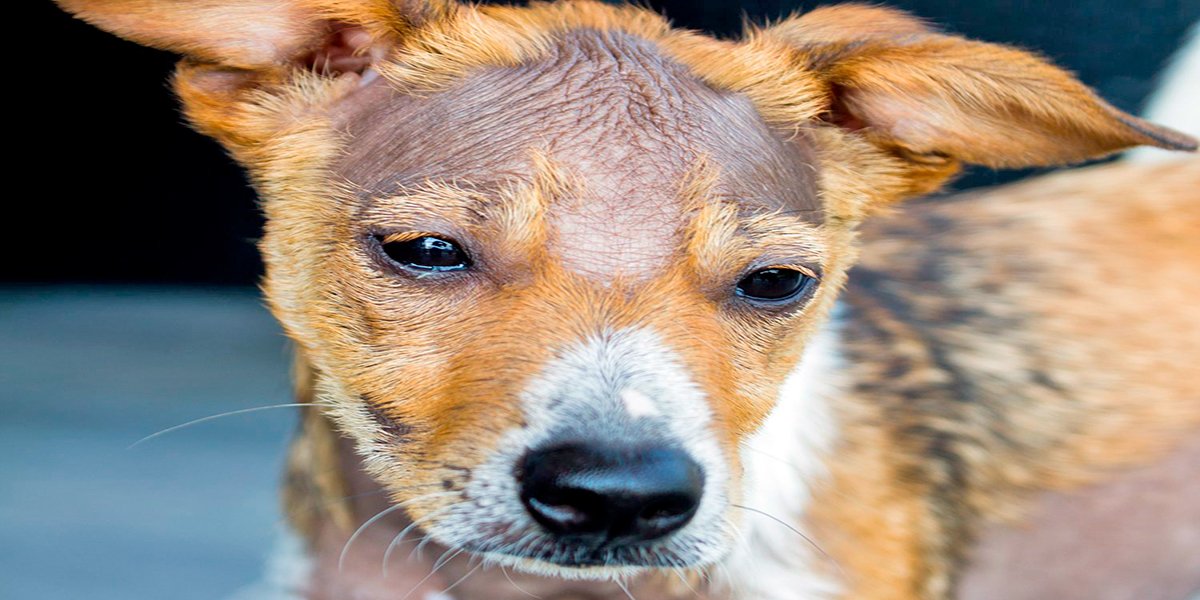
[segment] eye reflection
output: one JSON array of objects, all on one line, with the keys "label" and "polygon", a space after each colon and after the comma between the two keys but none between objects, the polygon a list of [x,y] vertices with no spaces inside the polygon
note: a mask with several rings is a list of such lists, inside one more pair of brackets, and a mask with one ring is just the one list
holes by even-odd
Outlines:
[{"label": "eye reflection", "polygon": [[749,299],[762,301],[779,302],[797,297],[811,286],[815,279],[796,269],[775,267],[755,271],[741,279],[736,286],[737,295]]},{"label": "eye reflection", "polygon": [[464,250],[455,241],[435,236],[423,236],[402,241],[386,242],[380,241],[383,252],[392,261],[405,268],[421,271],[442,272],[465,270],[471,266],[470,259]]}]

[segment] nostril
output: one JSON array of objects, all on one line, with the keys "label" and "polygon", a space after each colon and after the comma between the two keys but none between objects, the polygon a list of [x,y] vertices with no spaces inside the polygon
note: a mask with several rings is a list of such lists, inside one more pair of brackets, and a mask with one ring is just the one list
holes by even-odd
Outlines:
[{"label": "nostril", "polygon": [[698,507],[699,495],[673,495],[667,497],[650,499],[638,513],[635,521],[624,535],[638,539],[651,539],[664,536],[673,531],[680,529],[690,521]]},{"label": "nostril", "polygon": [[544,526],[554,531],[565,533],[581,533],[603,528],[605,524],[596,517],[604,511],[603,499],[589,492],[551,487],[542,487],[523,495],[524,502],[531,515]]},{"label": "nostril", "polygon": [[647,521],[666,521],[684,516],[694,510],[696,503],[694,498],[682,496],[671,496],[650,501],[639,513],[638,518]]},{"label": "nostril", "polygon": [[587,519],[587,513],[576,507],[566,504],[551,504],[543,502],[534,497],[530,497],[527,501],[530,506],[536,513],[544,518],[564,526],[575,526],[583,524]]}]

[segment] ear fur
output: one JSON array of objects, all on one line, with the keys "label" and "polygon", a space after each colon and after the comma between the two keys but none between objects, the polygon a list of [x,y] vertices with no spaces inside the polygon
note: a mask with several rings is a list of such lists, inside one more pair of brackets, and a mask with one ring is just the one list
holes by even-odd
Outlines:
[{"label": "ear fur", "polygon": [[250,69],[281,63],[300,53],[302,47],[319,36],[320,24],[313,11],[297,4],[267,0],[236,2],[217,0],[188,0],[173,2],[157,0],[57,0],[60,6],[77,17],[118,36],[145,45],[182,54],[200,62],[222,64],[232,67]]},{"label": "ear fur", "polygon": [[173,81],[189,118],[199,130],[218,139],[236,155],[271,135],[289,116],[287,107],[321,106],[341,98],[353,90],[361,75],[410,31],[430,21],[449,17],[458,5],[452,0],[55,0],[62,8],[95,26],[135,42],[184,55]]},{"label": "ear fur", "polygon": [[872,142],[912,159],[949,159],[994,167],[1017,167],[1070,163],[1106,155],[1132,146],[1147,145],[1178,150],[1196,150],[1195,139],[1145,121],[1115,109],[1066,72],[1029,52],[937,33],[920,21],[898,10],[860,5],[844,5],[819,9],[768,28],[763,34],[786,42],[827,85],[831,97],[827,120],[868,137]]},{"label": "ear fur", "polygon": [[137,43],[181,54],[195,62],[217,64],[232,68],[252,70],[286,64],[314,51],[329,36],[350,27],[360,28],[375,40],[403,33],[408,28],[448,13],[454,5],[448,0],[421,1],[417,0],[55,0],[63,9],[100,28]]}]

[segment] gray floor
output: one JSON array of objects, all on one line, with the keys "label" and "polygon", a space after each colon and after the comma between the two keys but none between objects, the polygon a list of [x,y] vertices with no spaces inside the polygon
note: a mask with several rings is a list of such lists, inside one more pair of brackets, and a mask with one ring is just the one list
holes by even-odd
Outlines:
[{"label": "gray floor", "polygon": [[280,521],[275,493],[284,446],[295,419],[294,409],[280,409],[218,419],[156,438],[129,450],[128,446],[143,436],[195,418],[231,410],[290,401],[286,343],[253,290],[202,290],[79,288],[0,289],[0,600],[219,599],[256,577]]}]

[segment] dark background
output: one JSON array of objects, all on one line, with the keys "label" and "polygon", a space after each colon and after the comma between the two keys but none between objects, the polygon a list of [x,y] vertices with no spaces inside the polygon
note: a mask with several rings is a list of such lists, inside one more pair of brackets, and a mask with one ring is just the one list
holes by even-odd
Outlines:
[{"label": "dark background", "polygon": [[[166,82],[175,57],[119,40],[63,15],[48,0],[37,0],[13,26],[38,39],[23,49],[23,58],[10,57],[9,88],[18,98],[17,110],[9,113],[10,148],[19,156],[10,171],[10,191],[5,205],[0,283],[128,283],[245,285],[254,283],[262,270],[253,242],[262,227],[252,193],[238,169],[216,144],[184,127]],[[1191,23],[1200,19],[1200,0],[1005,1],[1001,0],[890,0],[884,3],[904,8],[962,35],[1035,49],[1072,70],[1114,104],[1127,111],[1139,112],[1157,74]],[[683,26],[734,36],[745,15],[756,22],[825,3],[789,1],[653,0],[648,3]],[[976,171],[954,184],[957,189],[1000,182],[1022,174]]]}]

